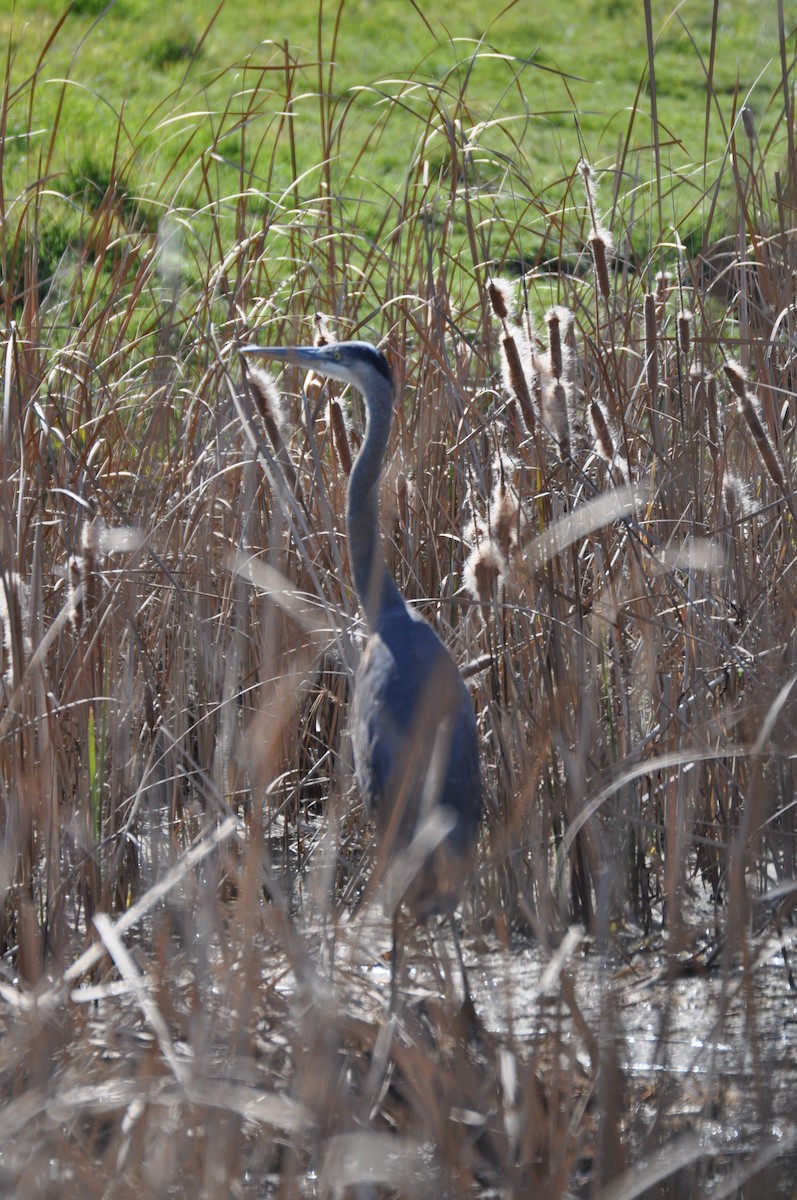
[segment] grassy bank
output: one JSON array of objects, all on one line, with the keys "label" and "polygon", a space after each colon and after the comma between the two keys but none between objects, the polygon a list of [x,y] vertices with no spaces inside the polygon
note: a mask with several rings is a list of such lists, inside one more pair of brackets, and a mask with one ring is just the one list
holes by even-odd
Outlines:
[{"label": "grassy bank", "polygon": [[[98,172],[82,175],[70,86],[30,77],[32,26],[19,38],[2,120],[30,153],[3,158],[0,552],[3,641],[0,760],[0,1182],[14,1196],[657,1196],[790,1194],[795,1145],[790,914],[794,889],[795,457],[793,280],[796,170],[791,142],[794,39],[758,23],[750,61],[770,62],[760,109],[733,124],[727,20],[748,21],[750,6],[727,6],[692,33],[714,47],[711,91],[682,69],[683,94],[703,88],[683,191],[671,192],[673,146],[652,140],[641,97],[601,141],[577,90],[542,169],[533,88],[574,89],[585,58],[529,65],[509,91],[513,64],[482,57],[442,81],[453,47],[402,6],[417,74],[382,101],[346,89],[382,73],[357,70],[353,7],[343,10],[338,68],[301,66],[313,49],[312,27],[263,60],[240,10],[224,6],[206,37],[194,29],[191,55],[151,68],[151,83],[112,105],[115,149],[85,117]],[[334,333],[379,339],[396,375],[396,413],[385,478],[383,518],[390,569],[404,592],[436,625],[467,676],[480,729],[486,812],[461,928],[481,1025],[467,1021],[446,936],[411,929],[398,1012],[387,1016],[389,929],[372,876],[371,836],[352,779],[345,715],[362,635],[343,533],[348,463],[362,435],[361,402],[284,374],[285,410],[270,413],[236,353],[241,340],[310,341],[320,311]],[[147,46],[155,19],[129,1],[104,16],[71,64],[75,79],[100,35]],[[686,1076],[671,1035],[688,980],[692,1004],[713,1019],[697,1070]],[[631,981],[650,1011],[652,1058],[643,1068],[629,1048],[620,1015]],[[685,27],[655,7],[659,131],[670,103],[667,46]],[[72,12],[43,57],[70,57],[90,17]],[[517,5],[490,30],[489,44],[508,46]],[[613,5],[611,31],[629,34],[628,8]],[[51,94],[64,98],[53,119],[38,112]],[[569,143],[574,111],[590,137]],[[517,975],[528,947],[541,969]],[[334,12],[321,41],[332,54]]]}]

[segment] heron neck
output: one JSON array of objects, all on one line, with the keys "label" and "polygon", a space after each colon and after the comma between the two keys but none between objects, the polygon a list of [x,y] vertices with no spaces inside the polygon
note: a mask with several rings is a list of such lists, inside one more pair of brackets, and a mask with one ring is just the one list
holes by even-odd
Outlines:
[{"label": "heron neck", "polygon": [[367,620],[372,629],[376,627],[379,616],[386,608],[403,600],[385,566],[379,527],[379,493],[382,469],[390,432],[392,409],[392,389],[387,380],[365,397],[367,414],[366,434],[351,473],[348,489],[348,512],[347,516],[349,551],[355,585]]}]

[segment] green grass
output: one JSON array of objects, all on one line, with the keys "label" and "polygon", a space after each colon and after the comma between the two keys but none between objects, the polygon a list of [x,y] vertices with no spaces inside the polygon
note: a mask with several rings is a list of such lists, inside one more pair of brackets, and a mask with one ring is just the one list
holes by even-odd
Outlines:
[{"label": "green grass", "polygon": [[[347,198],[365,235],[376,236],[385,195],[396,196],[404,188],[409,146],[418,146],[433,104],[463,120],[463,139],[473,143],[473,178],[495,197],[484,213],[517,223],[528,197],[545,193],[549,210],[567,195],[565,183],[582,153],[599,167],[615,164],[619,145],[627,145],[620,193],[630,222],[632,195],[636,196],[632,241],[644,248],[653,206],[649,190],[652,132],[646,87],[647,57],[643,6],[634,0],[609,4],[580,0],[566,6],[458,4],[456,26],[440,3],[423,6],[424,19],[410,3],[326,5],[319,24],[317,4],[301,0],[266,23],[259,3],[225,4],[211,22],[206,4],[184,2],[170,6],[167,24],[152,2],[121,0],[102,17],[98,4],[76,5],[52,38],[34,87],[26,83],[39,63],[42,27],[53,26],[64,10],[56,3],[29,6],[0,20],[0,40],[12,50],[11,87],[19,90],[9,112],[3,175],[7,198],[49,171],[52,190],[71,198],[81,191],[81,177],[96,196],[114,163],[128,193],[160,211],[174,206],[192,211],[206,202],[199,159],[213,154],[214,189],[232,196],[243,182],[278,195],[291,184],[294,165],[283,138],[267,182],[262,175],[261,139],[269,140],[285,100],[284,55],[299,65],[292,83],[295,166],[311,172],[320,159],[318,108],[327,106],[335,192]],[[653,4],[659,131],[665,186],[662,237],[678,224],[683,238],[699,230],[706,217],[705,189],[713,185],[725,152],[733,110],[749,97],[765,139],[777,120],[769,102],[778,80],[776,8],[723,0],[712,61],[710,3]],[[431,172],[445,168],[449,149],[440,137],[425,151]],[[519,248],[527,259],[535,257],[545,232],[536,221]],[[519,138],[523,165],[501,176]],[[706,73],[714,69],[710,120],[706,123]],[[51,154],[47,134],[57,119],[60,138]],[[332,136],[341,119],[347,134],[341,143]],[[63,205],[54,219],[70,227]],[[497,253],[506,249],[506,237],[497,236]],[[401,106],[389,101],[407,92]],[[670,190],[670,177],[684,185]]]}]

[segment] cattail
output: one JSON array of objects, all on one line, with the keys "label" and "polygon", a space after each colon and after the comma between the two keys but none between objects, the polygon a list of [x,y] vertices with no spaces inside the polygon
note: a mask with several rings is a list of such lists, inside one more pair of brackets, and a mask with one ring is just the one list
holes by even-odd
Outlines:
[{"label": "cattail", "polygon": [[561,379],[565,369],[566,361],[566,352],[563,346],[564,338],[565,340],[573,323],[573,313],[568,309],[561,306],[553,306],[546,315],[549,338],[549,354],[551,374],[557,379]]},{"label": "cattail", "polygon": [[500,458],[497,464],[499,473],[494,487],[490,505],[489,522],[498,551],[505,560],[509,559],[510,553],[517,540],[519,512],[519,504],[517,494],[507,486],[502,462]]},{"label": "cattail", "polygon": [[611,286],[608,262],[608,257],[611,250],[611,242],[604,229],[593,233],[589,239],[594,263],[596,279],[602,296],[607,300],[611,294]]},{"label": "cattail", "polygon": [[286,424],[283,398],[270,371],[249,365],[248,372],[250,390],[275,455],[294,492],[298,490],[298,479],[284,440],[282,431]]},{"label": "cattail", "polygon": [[611,287],[608,260],[613,248],[612,236],[599,220],[597,213],[597,188],[592,167],[586,160],[582,159],[579,163],[578,168],[583,180],[590,217],[591,233],[589,239],[598,287],[604,299],[609,299],[611,292]]},{"label": "cattail", "polygon": [[554,380],[543,390],[543,408],[545,423],[549,431],[559,445],[560,451],[563,458],[568,457],[570,450],[570,429],[569,414],[566,389],[560,381]]},{"label": "cattail", "polygon": [[509,319],[509,314],[513,301],[513,289],[510,283],[501,279],[490,280],[488,287],[488,293],[494,313],[503,323]]},{"label": "cattail", "polygon": [[520,407],[527,429],[532,433],[536,425],[528,383],[523,368],[519,351],[515,339],[511,333],[507,333],[502,339],[504,374],[504,384],[507,389],[516,399]]},{"label": "cattail", "polygon": [[754,115],[751,108],[745,104],[740,111],[740,116],[745,135],[752,144],[755,141],[756,135]]},{"label": "cattail", "polygon": [[[314,329],[313,344],[320,347],[334,343],[339,339],[329,325],[329,318],[323,314],[316,312],[313,318]],[[318,375],[314,370],[308,370],[304,379],[304,391],[306,396],[314,401],[318,399],[326,382],[325,377]]]},{"label": "cattail", "polygon": [[249,365],[248,370],[251,391],[260,415],[266,426],[270,438],[272,438],[272,426],[281,432],[286,425],[284,400],[277,386],[273,376],[268,370],[255,366]]},{"label": "cattail", "polygon": [[737,397],[737,406],[753,437],[764,465],[770,476],[777,486],[785,491],[787,486],[784,472],[768,434],[764,427],[760,417],[757,399],[748,389],[746,373],[741,365],[735,362],[725,362],[724,367],[725,373]]},{"label": "cattail", "polygon": [[674,281],[672,272],[662,268],[655,276],[655,296],[657,304],[663,304],[666,300]]},{"label": "cattail", "polygon": [[723,482],[723,500],[726,511],[732,521],[738,520],[752,509],[750,491],[735,472],[729,471],[725,475]]},{"label": "cattail", "polygon": [[338,340],[336,336],[330,329],[328,318],[323,314],[316,312],[313,319],[314,329],[314,335],[313,342],[315,346],[323,346],[333,343]]},{"label": "cattail", "polygon": [[619,439],[613,434],[606,411],[600,402],[594,399],[589,403],[588,416],[593,435],[595,451],[602,460],[611,468],[616,468],[623,480],[628,483],[630,474],[627,462],[618,444]]},{"label": "cattail", "polygon": [[646,365],[646,380],[649,391],[653,395],[658,390],[658,363],[657,354],[658,336],[656,306],[656,297],[651,293],[646,293],[644,299],[645,343]]},{"label": "cattail", "polygon": [[498,587],[504,570],[504,562],[493,541],[487,540],[472,550],[465,564],[463,576],[463,583],[468,592],[482,603],[487,604],[495,601]]},{"label": "cattail", "polygon": [[681,310],[677,315],[677,325],[678,343],[680,351],[684,356],[688,355],[690,347],[691,337],[691,331],[693,320],[693,314],[687,310]]},{"label": "cattail", "polygon": [[606,463],[611,465],[615,456],[615,449],[607,418],[600,404],[594,398],[589,405],[589,418],[593,433],[596,452]]}]

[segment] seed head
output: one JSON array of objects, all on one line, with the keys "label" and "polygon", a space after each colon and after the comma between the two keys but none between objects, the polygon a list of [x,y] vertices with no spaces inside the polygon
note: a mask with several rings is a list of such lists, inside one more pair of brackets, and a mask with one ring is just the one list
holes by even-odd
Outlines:
[{"label": "seed head", "polygon": [[314,327],[314,346],[321,346],[327,345],[338,341],[337,337],[329,326],[329,319],[323,314],[316,312],[313,319]]},{"label": "seed head", "polygon": [[510,311],[513,304],[513,287],[508,281],[500,279],[490,280],[488,287],[488,292],[493,311],[502,322],[508,321]]},{"label": "seed head", "polygon": [[517,540],[519,512],[519,500],[516,492],[507,483],[502,462],[499,458],[497,475],[490,504],[489,523],[497,549],[503,559],[508,560],[511,551]]},{"label": "seed head", "polygon": [[658,366],[657,351],[658,337],[656,303],[656,297],[651,293],[646,293],[644,299],[645,341],[646,365],[646,382],[651,393],[656,391],[658,384]]},{"label": "seed head", "polygon": [[473,597],[484,604],[493,602],[496,597],[498,585],[503,574],[505,564],[493,541],[487,540],[472,551],[465,564],[463,580],[464,585]]},{"label": "seed head", "polygon": [[683,355],[687,355],[689,352],[691,337],[691,331],[694,319],[692,313],[687,310],[680,310],[677,316],[677,328],[679,349]]},{"label": "seed head", "polygon": [[612,245],[611,239],[605,230],[596,229],[589,239],[594,263],[596,279],[602,296],[607,300],[611,294],[611,285],[608,260]]},{"label": "seed head", "polygon": [[248,371],[252,394],[261,417],[267,425],[272,422],[281,432],[286,426],[285,404],[284,399],[277,386],[275,379],[269,370],[259,367],[249,365]]},{"label": "seed head", "polygon": [[502,338],[504,384],[511,395],[515,397],[520,407],[524,420],[529,431],[533,431],[536,425],[528,382],[523,367],[516,340],[512,333],[508,333]]}]

